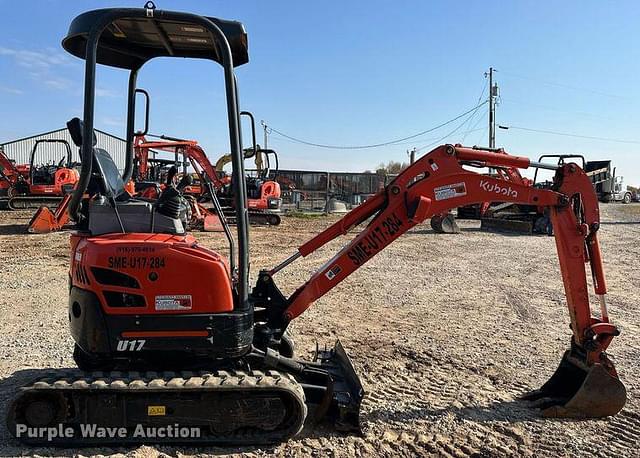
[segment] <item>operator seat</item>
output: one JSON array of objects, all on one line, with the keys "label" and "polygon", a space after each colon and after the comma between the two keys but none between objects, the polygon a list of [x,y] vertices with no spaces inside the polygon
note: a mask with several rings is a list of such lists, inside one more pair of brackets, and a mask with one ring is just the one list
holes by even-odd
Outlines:
[{"label": "operator seat", "polygon": [[[173,214],[168,214],[153,203],[140,199],[133,198],[126,190],[121,174],[111,156],[106,150],[96,147],[97,139],[93,132],[93,159],[92,176],[87,191],[91,197],[82,206],[88,205],[86,215],[88,219],[87,229],[94,235],[119,232],[132,233],[164,233],[181,235],[186,233],[184,225],[180,218]],[[82,145],[83,122],[78,118],[74,118],[66,124],[74,143],[78,146]]]}]

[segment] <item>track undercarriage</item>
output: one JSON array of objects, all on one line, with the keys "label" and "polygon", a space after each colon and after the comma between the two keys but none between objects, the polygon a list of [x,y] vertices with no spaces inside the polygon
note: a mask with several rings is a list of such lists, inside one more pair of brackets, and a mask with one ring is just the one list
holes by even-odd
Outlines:
[{"label": "track undercarriage", "polygon": [[245,369],[174,371],[85,371],[78,369],[49,370],[21,388],[9,407],[7,423],[10,432],[23,442],[31,445],[64,446],[149,443],[233,444],[237,445],[278,443],[287,440],[300,432],[306,422],[332,418],[338,430],[359,431],[358,415],[364,391],[339,341],[333,350],[318,351],[314,363],[285,358],[272,350],[262,353],[253,353],[244,360],[233,361],[231,365]]},{"label": "track undercarriage", "polygon": [[18,210],[37,209],[43,206],[54,208],[63,200],[64,196],[16,196],[11,198],[0,200],[0,208],[7,208],[11,210]]},{"label": "track undercarriage", "polygon": [[307,411],[301,386],[290,375],[274,371],[226,372],[85,372],[78,370],[54,371],[23,389],[10,407],[9,428],[18,438],[31,445],[57,445],[72,446],[80,444],[141,443],[151,440],[158,443],[276,443],[295,435],[302,427]]}]

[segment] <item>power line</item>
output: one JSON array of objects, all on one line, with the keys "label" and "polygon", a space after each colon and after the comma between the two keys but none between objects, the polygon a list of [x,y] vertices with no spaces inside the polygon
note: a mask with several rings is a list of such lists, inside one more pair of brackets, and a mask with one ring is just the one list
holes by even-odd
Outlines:
[{"label": "power line", "polygon": [[315,147],[331,149],[365,149],[374,148],[396,144],[408,140],[416,138],[425,134],[436,130],[454,122],[459,119],[477,110],[488,102],[485,101],[457,116],[447,121],[436,126],[409,136],[394,140],[381,143],[366,145],[356,145],[352,146],[336,145],[332,145],[316,143],[300,139],[286,134],[272,127],[268,127],[269,131],[295,142]]},{"label": "power line", "polygon": [[[450,132],[434,141],[426,145],[424,145],[418,148],[416,148],[416,151],[420,151],[430,147],[434,145],[438,144],[445,139],[449,137],[455,133],[460,129],[467,123],[469,119],[465,119],[463,122]],[[472,117],[475,113],[474,111],[474,113],[469,116]]]},{"label": "power line", "polygon": [[501,100],[510,104],[514,103],[516,104],[540,108],[551,111],[557,113],[575,114],[590,117],[597,119],[607,120],[611,120],[613,118],[596,115],[596,114],[584,111],[579,111],[562,109],[549,105],[544,105],[521,100],[510,97],[505,99],[501,96]]},{"label": "power line", "polygon": [[485,128],[477,129],[476,128],[480,122],[484,120],[483,119],[484,115],[486,114],[488,110],[483,110],[482,114],[480,115],[476,121],[473,126],[472,126],[462,134],[462,143],[465,143],[464,142],[467,137],[469,133],[480,130],[486,130]]},{"label": "power line", "polygon": [[[488,79],[485,77],[480,95],[477,100],[476,104],[479,104],[481,100],[482,100],[488,85]],[[468,119],[467,123],[467,127],[469,127],[469,129],[473,129],[477,126],[479,122],[476,122],[472,127],[471,124],[473,122],[475,115],[480,111],[476,111],[471,118]],[[464,134],[463,140],[463,142],[466,137],[470,131],[471,130],[467,130]],[[481,118],[486,114],[486,110],[485,110],[480,117]]]},{"label": "power line", "polygon": [[538,129],[521,127],[515,126],[504,126],[500,125],[499,128],[507,130],[512,129],[540,133],[579,138],[587,139],[620,143],[633,144],[640,144],[640,140],[632,140],[620,139],[604,137],[590,136],[570,133],[547,130]]},{"label": "power line", "polygon": [[630,100],[629,97],[616,94],[612,94],[604,92],[583,87],[574,86],[562,83],[553,82],[527,76],[507,71],[501,70],[501,73],[510,76],[517,78],[531,81],[546,85],[551,86],[569,89],[579,91],[589,92],[590,93],[608,97],[613,98],[625,99]]}]

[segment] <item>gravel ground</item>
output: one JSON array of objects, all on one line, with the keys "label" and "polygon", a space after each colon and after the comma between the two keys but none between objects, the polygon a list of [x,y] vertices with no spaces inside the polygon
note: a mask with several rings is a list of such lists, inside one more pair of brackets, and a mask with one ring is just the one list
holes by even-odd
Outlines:
[{"label": "gravel ground", "polygon": [[[0,456],[31,454],[50,456],[110,454],[146,457],[173,455],[223,455],[228,453],[333,456],[365,455],[512,456],[638,456],[640,443],[640,402],[637,395],[640,377],[640,338],[638,319],[640,303],[640,205],[602,204],[601,241],[609,290],[610,315],[623,331],[609,348],[630,396],[626,408],[613,419],[581,421],[543,419],[516,398],[524,392],[539,387],[554,370],[571,337],[553,238],[542,236],[511,236],[480,232],[475,221],[462,221],[464,232],[459,235],[435,235],[426,225],[413,229],[320,300],[291,326],[300,356],[310,355],[316,341],[330,345],[339,337],[353,359],[367,392],[362,412],[363,436],[344,436],[321,427],[304,432],[301,437],[270,449],[184,448],[180,447],[66,450],[25,448],[9,438],[4,426],[0,431]],[[11,374],[27,367],[68,367],[73,365],[66,319],[68,246],[68,233],[24,235],[29,214],[21,212],[0,212],[0,286],[0,331],[0,403],[4,417],[4,404],[21,378]],[[285,218],[279,228],[256,228],[252,230],[252,274],[277,263],[336,218]],[[289,294],[346,241],[341,238],[277,275],[278,284]],[[203,244],[225,247],[217,234],[199,234]]]}]

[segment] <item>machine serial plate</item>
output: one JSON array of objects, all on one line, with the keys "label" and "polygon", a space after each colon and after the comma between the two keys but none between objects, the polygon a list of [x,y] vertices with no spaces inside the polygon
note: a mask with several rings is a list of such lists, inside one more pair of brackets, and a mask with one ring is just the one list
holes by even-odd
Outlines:
[{"label": "machine serial plate", "polygon": [[162,295],[155,297],[155,310],[161,311],[166,310],[192,310],[192,295]]}]

